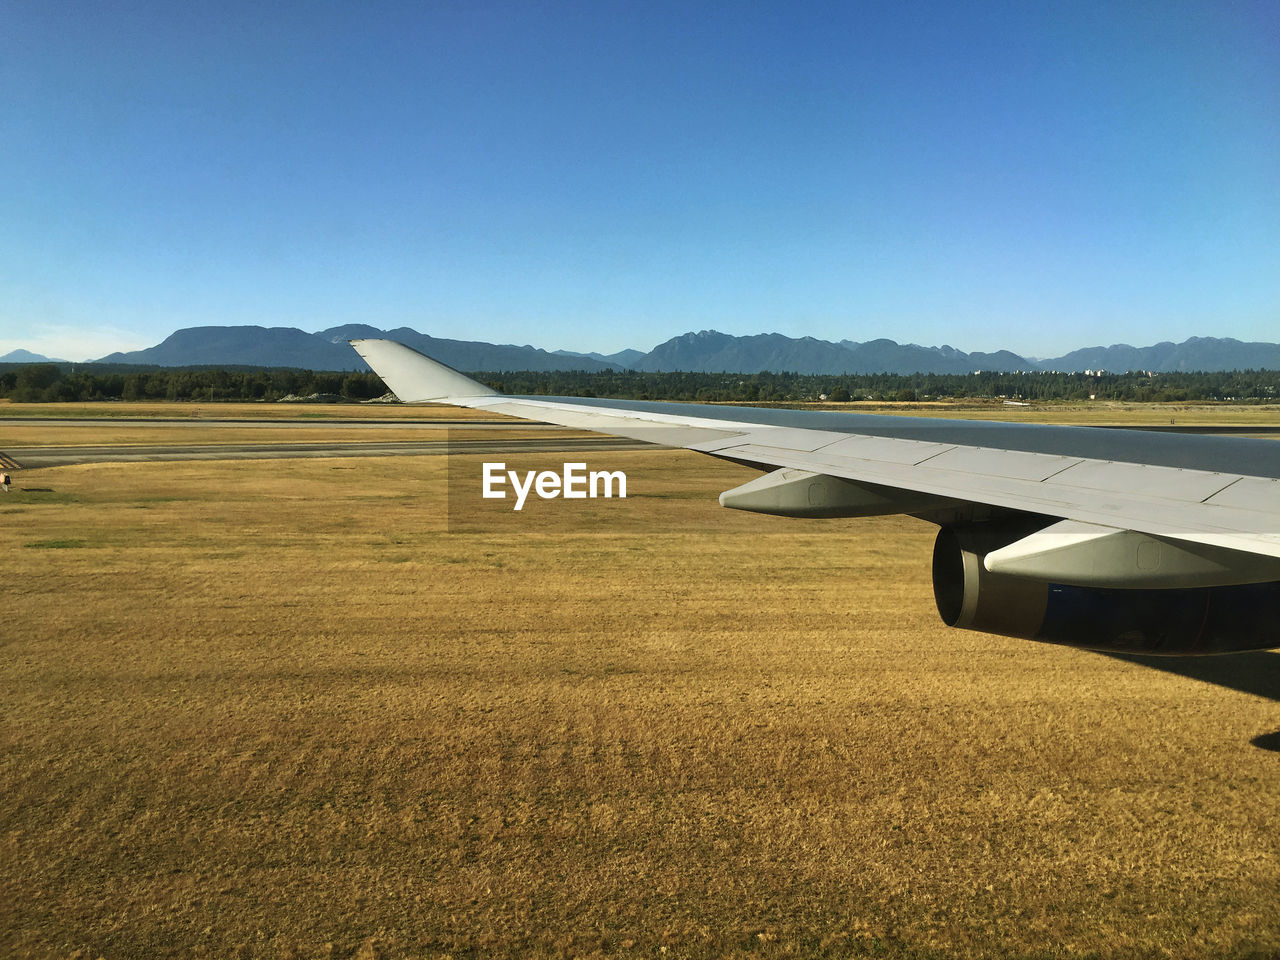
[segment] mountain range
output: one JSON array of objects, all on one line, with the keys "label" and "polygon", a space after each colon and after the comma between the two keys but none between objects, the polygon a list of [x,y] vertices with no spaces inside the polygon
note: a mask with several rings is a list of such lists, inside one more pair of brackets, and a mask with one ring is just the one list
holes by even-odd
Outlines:
[{"label": "mountain range", "polygon": [[[1154,372],[1280,369],[1280,344],[1194,337],[1181,343],[1163,342],[1142,348],[1124,344],[1083,348],[1054,359],[1031,359],[1009,351],[967,353],[951,346],[929,347],[883,339],[827,341],[810,337],[794,338],[778,334],[736,336],[709,330],[673,337],[648,352],[630,349],[607,355],[434,337],[406,327],[386,330],[363,324],[348,324],[309,334],[297,328],[248,326],[184,328],[155,346],[127,353],[114,353],[93,362],[165,366],[228,365],[306,368],[316,370],[365,370],[366,366],[345,341],[358,338],[387,338],[399,341],[463,371],[632,369],[640,371],[741,372],[784,371],[814,374],[865,373],[968,373],[978,370],[1015,371],[1149,370]],[[0,361],[29,362],[16,351]]]},{"label": "mountain range", "polygon": [[32,363],[64,363],[69,362],[52,358],[23,349],[16,349],[0,356],[0,363],[15,363],[19,364]]}]

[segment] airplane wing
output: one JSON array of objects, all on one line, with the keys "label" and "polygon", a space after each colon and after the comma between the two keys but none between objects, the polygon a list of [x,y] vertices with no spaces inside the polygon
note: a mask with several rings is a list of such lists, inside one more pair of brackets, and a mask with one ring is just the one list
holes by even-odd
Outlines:
[{"label": "airplane wing", "polygon": [[[934,559],[935,592],[942,617],[952,625],[1090,646],[1148,652],[1217,652],[1280,645],[1280,478],[1280,444],[1264,440],[1089,428],[639,401],[503,395],[393,340],[352,340],[351,344],[403,402],[437,401],[693,450],[770,472],[720,496],[723,506],[800,517],[864,516],[908,512],[941,526]],[[1090,624],[1118,604],[1127,612],[1117,637]],[[1264,611],[1242,627],[1254,607]]]}]

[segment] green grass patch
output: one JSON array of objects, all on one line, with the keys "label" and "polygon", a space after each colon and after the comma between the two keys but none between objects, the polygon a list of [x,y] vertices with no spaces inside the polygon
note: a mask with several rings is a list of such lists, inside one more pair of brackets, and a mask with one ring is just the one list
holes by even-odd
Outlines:
[{"label": "green grass patch", "polygon": [[27,543],[24,546],[29,549],[76,549],[86,547],[86,541],[79,539],[51,539],[49,540],[35,541]]}]

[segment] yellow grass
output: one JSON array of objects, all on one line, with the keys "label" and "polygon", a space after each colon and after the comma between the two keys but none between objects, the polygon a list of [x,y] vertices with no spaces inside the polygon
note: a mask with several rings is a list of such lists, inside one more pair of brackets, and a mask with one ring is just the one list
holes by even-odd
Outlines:
[{"label": "yellow grass", "polygon": [[158,417],[183,419],[218,420],[249,418],[271,420],[298,418],[313,419],[507,419],[500,414],[443,405],[280,403],[263,402],[257,403],[214,403],[116,402],[16,403],[0,398],[0,419],[37,417],[54,419],[88,417],[92,418],[121,419]]},{"label": "yellow grass", "polygon": [[150,424],[143,422],[60,423],[54,420],[44,423],[7,423],[0,417],[0,453],[12,447],[104,445],[195,445],[321,443],[443,442],[449,439],[507,439],[535,434],[544,439],[587,435],[580,431],[559,427],[532,428],[513,420],[510,428],[498,424],[482,427],[449,424],[401,425],[394,420],[367,426],[357,426],[280,422],[263,426],[215,423],[191,424]]},{"label": "yellow grass", "polygon": [[932,527],[907,519],[794,522],[721,510],[714,494],[754,474],[692,453],[648,451],[588,455],[591,465],[628,471],[629,500],[531,503],[522,517],[454,494],[455,531],[448,532],[444,458],[95,465],[23,473],[19,486],[50,488],[0,496],[0,555],[5,556],[0,656],[0,955],[43,957],[244,956],[999,957],[1272,956],[1280,947],[1275,811],[1280,807],[1280,763],[1252,742],[1280,728],[1276,702],[1089,653],[944,629],[927,585]]},{"label": "yellow grass", "polygon": [[1037,402],[1026,406],[1006,405],[1001,401],[973,401],[942,400],[936,401],[883,403],[863,402],[806,404],[804,408],[856,413],[868,413],[951,418],[962,418],[1071,425],[1145,426],[1179,425],[1186,426],[1226,425],[1249,426],[1280,426],[1280,404],[1194,403],[1125,403],[1112,401],[1082,402]]},{"label": "yellow grass", "polygon": [[[909,402],[806,403],[803,408],[858,413],[886,413],[912,416],[953,417],[1047,423],[1125,425],[1168,425],[1170,420],[1182,425],[1205,425],[1280,426],[1280,404],[1192,403],[1051,402],[1012,407],[998,400],[941,400]],[[314,420],[371,419],[387,420],[408,419],[508,419],[504,415],[443,405],[267,403],[171,403],[153,402],[13,403],[0,397],[0,419],[36,417],[54,419],[80,417],[119,419],[158,417],[207,420],[250,419],[277,420],[302,418]],[[759,404],[755,406],[797,406],[793,404]]]}]

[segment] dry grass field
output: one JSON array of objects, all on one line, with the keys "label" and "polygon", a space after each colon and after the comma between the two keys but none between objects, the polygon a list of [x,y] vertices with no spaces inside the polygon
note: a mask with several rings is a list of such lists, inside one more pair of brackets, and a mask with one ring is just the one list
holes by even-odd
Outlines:
[{"label": "dry grass field", "polygon": [[[0,450],[13,447],[103,445],[135,446],[140,445],[198,445],[257,444],[348,443],[406,441],[437,441],[475,439],[497,440],[529,436],[531,427],[515,423],[509,430],[504,423],[488,425],[483,428],[460,425],[403,425],[394,420],[361,426],[323,425],[277,422],[269,426],[242,424],[211,425],[116,422],[97,424],[51,422],[13,424],[0,420]],[[568,428],[544,426],[535,434],[542,439],[588,435]]]},{"label": "dry grass field", "polygon": [[820,403],[805,405],[812,408],[850,412],[884,413],[947,418],[966,418],[1071,425],[1102,425],[1127,427],[1176,425],[1191,426],[1219,425],[1275,427],[1280,425],[1280,403],[1243,404],[1214,402],[1161,403],[1140,403],[1113,401],[1076,402],[1055,401],[1016,405],[1006,404],[999,400],[981,400],[961,401],[941,400],[937,401],[881,403],[862,402],[842,404]]},{"label": "dry grass field", "polygon": [[348,420],[354,419],[413,420],[443,419],[452,420],[502,418],[484,411],[438,405],[289,403],[259,402],[229,403],[97,402],[45,403],[15,403],[0,397],[0,422],[7,418],[37,418],[53,420],[72,418],[89,418],[122,421],[151,418],[224,421],[247,419],[268,421],[285,419]]},{"label": "dry grass field", "polygon": [[[970,418],[1043,423],[1131,426],[1193,425],[1280,426],[1280,404],[1184,403],[1133,403],[1113,401],[1077,402],[1038,402],[1026,406],[1008,405],[999,400],[941,400],[937,401],[779,404],[760,403],[754,406],[800,406],[804,408],[854,413],[879,413],[952,418]],[[384,404],[84,402],[76,403],[17,404],[0,397],[0,424],[6,419],[39,417],[45,419],[88,418],[124,420],[159,417],[198,421],[310,419],[322,422],[372,418],[381,420],[476,419],[505,419],[502,415],[479,410],[445,406]]]},{"label": "dry grass field", "polygon": [[[20,473],[16,491],[0,495],[0,783],[0,955],[16,957],[1040,957],[1272,957],[1280,953],[1279,702],[1266,697],[1091,653],[945,629],[934,611],[928,575],[933,528],[909,519],[798,522],[722,510],[714,495],[754,473],[689,453],[658,450],[589,454],[590,464],[628,472],[627,501],[531,502],[520,516],[447,503],[444,457],[86,465]],[[1251,669],[1273,669],[1278,654],[1255,654]]]}]

